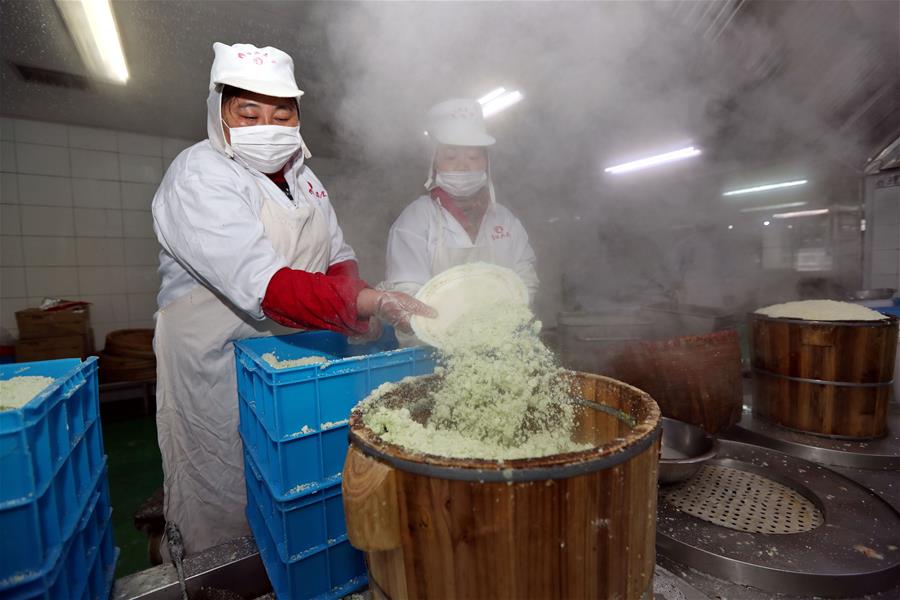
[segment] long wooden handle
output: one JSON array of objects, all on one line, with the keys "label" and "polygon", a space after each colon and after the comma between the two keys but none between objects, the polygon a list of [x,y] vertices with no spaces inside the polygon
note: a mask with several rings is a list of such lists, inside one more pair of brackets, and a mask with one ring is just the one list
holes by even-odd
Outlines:
[{"label": "long wooden handle", "polygon": [[364,551],[391,550],[400,546],[400,529],[399,508],[397,504],[397,489],[394,469],[376,460],[366,456],[354,446],[350,446],[344,465],[342,485],[344,509],[349,540],[354,547]]}]

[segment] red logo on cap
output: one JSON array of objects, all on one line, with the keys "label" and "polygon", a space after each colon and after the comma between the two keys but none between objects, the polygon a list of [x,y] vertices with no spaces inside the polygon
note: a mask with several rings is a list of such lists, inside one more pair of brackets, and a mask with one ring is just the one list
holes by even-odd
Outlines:
[{"label": "red logo on cap", "polygon": [[[260,53],[259,51],[255,51],[252,53],[253,57],[253,62],[258,65],[264,64],[264,57],[268,57],[268,53]],[[244,59],[248,57],[247,53],[242,52],[238,52],[236,56],[240,59]],[[277,62],[273,59],[271,62],[274,64]]]}]

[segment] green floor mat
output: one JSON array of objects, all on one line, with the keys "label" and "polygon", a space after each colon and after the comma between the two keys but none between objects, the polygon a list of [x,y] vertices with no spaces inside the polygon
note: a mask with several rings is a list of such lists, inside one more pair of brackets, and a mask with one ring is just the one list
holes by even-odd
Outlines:
[{"label": "green floor mat", "polygon": [[136,510],[163,482],[162,463],[157,441],[155,416],[127,419],[103,419],[104,443],[109,462],[109,479],[113,514],[112,518],[116,545],[121,549],[116,571],[117,578],[149,567],[146,535],[134,528],[133,517]]}]

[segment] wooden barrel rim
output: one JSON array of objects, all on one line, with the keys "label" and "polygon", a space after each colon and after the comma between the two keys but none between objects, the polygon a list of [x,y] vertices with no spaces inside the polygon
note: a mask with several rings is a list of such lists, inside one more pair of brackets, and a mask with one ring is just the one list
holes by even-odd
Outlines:
[{"label": "wooden barrel rim", "polygon": [[499,461],[483,459],[454,458],[410,451],[400,446],[382,441],[373,431],[364,424],[362,410],[357,406],[350,415],[350,439],[364,454],[386,462],[401,470],[444,479],[486,482],[517,482],[567,478],[610,468],[627,461],[649,448],[662,434],[660,410],[655,401],[645,392],[618,380],[593,374],[578,373],[583,377],[630,390],[645,415],[626,436],[588,450],[540,457]]},{"label": "wooden barrel rim", "polygon": [[884,315],[883,319],[867,321],[861,320],[828,321],[818,320],[810,320],[782,317],[772,317],[758,313],[752,312],[747,315],[751,319],[763,321],[769,321],[777,323],[788,323],[802,325],[831,326],[854,327],[895,327],[899,319],[892,315]]}]

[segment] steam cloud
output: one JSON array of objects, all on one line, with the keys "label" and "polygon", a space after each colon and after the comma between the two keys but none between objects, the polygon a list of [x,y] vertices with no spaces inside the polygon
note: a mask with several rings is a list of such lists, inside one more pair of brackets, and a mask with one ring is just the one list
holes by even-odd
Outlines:
[{"label": "steam cloud", "polygon": [[[348,237],[361,253],[366,275],[377,280],[388,226],[404,206],[421,193],[429,155],[421,121],[428,106],[450,97],[478,97],[499,86],[524,91],[525,101],[488,121],[498,143],[491,155],[498,198],[524,222],[537,252],[542,288],[537,302],[540,316],[550,322],[558,309],[593,308],[609,303],[672,299],[711,306],[751,307],[792,297],[797,274],[785,272],[761,279],[761,226],[726,229],[735,212],[720,196],[724,186],[762,176],[813,175],[823,161],[855,174],[868,150],[851,128],[839,130],[826,118],[870,80],[859,74],[879,73],[873,43],[845,3],[789,3],[764,14],[755,3],[733,2],[525,3],[365,3],[313,8],[326,29],[333,61],[338,137],[366,167],[339,184],[353,197],[363,185],[366,215],[377,215],[363,227],[350,223]],[[703,148],[705,154],[693,163],[616,177],[603,174],[603,166],[681,147],[688,141]],[[807,193],[824,202],[857,203],[853,188],[811,187],[777,196],[782,203]],[[824,61],[817,72],[798,77],[791,63],[801,45],[808,51],[812,43],[812,56],[841,55],[840,63]],[[337,207],[345,224],[350,211]],[[827,82],[844,81],[839,90]]]}]

